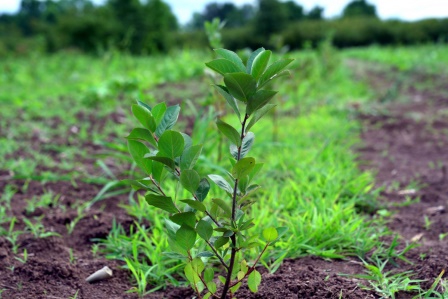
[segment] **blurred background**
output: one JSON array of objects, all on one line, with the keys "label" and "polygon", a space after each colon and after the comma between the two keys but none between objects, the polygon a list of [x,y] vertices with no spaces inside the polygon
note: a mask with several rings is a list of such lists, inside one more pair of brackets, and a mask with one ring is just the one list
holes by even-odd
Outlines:
[{"label": "blurred background", "polygon": [[135,54],[149,54],[165,52],[178,48],[203,48],[208,46],[207,37],[203,29],[204,21],[210,21],[217,17],[225,21],[222,37],[223,46],[231,49],[267,47],[276,48],[286,45],[291,49],[300,49],[314,47],[328,35],[332,35],[334,46],[341,48],[371,45],[404,45],[434,42],[445,42],[448,38],[448,3],[444,0],[409,1],[401,0],[388,1],[342,0],[293,0],[286,1],[270,0],[224,0],[220,1],[192,0],[58,0],[1,0],[0,5],[0,55],[36,52],[48,53],[66,49],[98,54],[110,50],[117,50]]}]

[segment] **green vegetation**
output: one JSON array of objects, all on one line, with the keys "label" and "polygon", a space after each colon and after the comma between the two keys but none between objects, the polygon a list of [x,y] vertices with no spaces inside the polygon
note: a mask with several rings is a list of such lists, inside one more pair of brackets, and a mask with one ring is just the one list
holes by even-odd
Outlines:
[{"label": "green vegetation", "polygon": [[[25,179],[23,194],[29,181],[36,180],[43,182],[65,180],[76,186],[80,181],[99,184],[105,188],[96,197],[85,199],[85,204],[62,205],[60,195],[48,190],[43,195],[28,198],[27,213],[56,206],[60,209],[71,209],[75,216],[65,226],[72,237],[89,208],[109,195],[128,194],[129,201],[119,204],[136,221],[129,229],[115,222],[109,235],[93,244],[91,254],[121,261],[132,277],[135,287],[130,290],[141,296],[170,285],[181,286],[189,279],[195,284],[196,274],[182,271],[182,256],[168,253],[173,242],[163,233],[166,229],[165,215],[152,209],[141,194],[118,182],[124,178],[144,176],[128,156],[124,138],[135,125],[129,107],[136,100],[164,110],[163,105],[156,106],[157,99],[169,101],[166,109],[176,110],[179,103],[183,112],[175,129],[192,132],[179,143],[191,140],[192,144],[203,144],[194,169],[197,173],[211,173],[233,180],[238,173],[235,160],[228,155],[228,147],[221,143],[214,123],[217,117],[230,126],[241,125],[232,109],[222,109],[224,100],[216,104],[216,96],[209,91],[209,78],[204,79],[204,57],[211,57],[209,52],[186,51],[152,57],[136,57],[114,51],[106,51],[98,57],[72,52],[0,60],[0,82],[2,86],[0,120],[0,169],[15,179]],[[328,39],[318,44],[316,49],[289,53],[284,57],[296,59],[291,64],[293,78],[284,77],[282,84],[271,83],[270,88],[279,90],[276,109],[266,113],[265,118],[250,129],[257,138],[250,153],[266,166],[257,174],[256,183],[262,186],[253,196],[254,200],[244,219],[253,219],[251,234],[260,238],[267,227],[288,227],[288,233],[283,235],[257,260],[264,247],[246,251],[244,260],[255,262],[248,266],[240,261],[237,267],[263,266],[274,273],[284,259],[313,255],[329,258],[361,257],[366,263],[366,286],[385,296],[393,296],[400,290],[410,290],[424,298],[447,296],[440,289],[422,290],[407,272],[389,271],[395,262],[406,262],[404,255],[413,245],[400,246],[397,238],[387,245],[379,240],[389,232],[382,226],[386,207],[380,210],[376,198],[380,190],[374,189],[373,174],[359,170],[353,147],[359,144],[360,125],[353,116],[357,106],[368,107],[374,92],[363,83],[354,80],[350,70],[343,63],[343,59],[350,58],[379,62],[406,70],[420,69],[444,74],[441,61],[447,61],[446,46],[438,45],[407,48],[384,48],[376,47],[337,51]],[[32,219],[11,217],[11,203],[19,189],[7,184],[0,198],[0,236],[7,240],[20,263],[33,258],[19,247],[19,239],[24,233],[40,238],[57,235],[43,225],[45,217]],[[162,191],[180,200],[197,195],[193,169],[184,169],[193,174],[188,178],[179,174],[180,184],[169,174]],[[192,269],[202,266],[195,257],[207,247],[206,240],[199,240],[192,251]],[[213,184],[209,189],[214,198],[226,198],[226,192]],[[155,155],[152,159],[176,165],[177,154],[169,159]],[[232,250],[227,242],[217,254],[230,258]],[[216,273],[221,269],[219,258],[208,259]],[[218,234],[228,242],[234,232],[230,229]],[[199,212],[203,207],[195,201],[185,201]],[[147,113],[141,104],[134,107],[134,114]],[[169,129],[156,136],[160,139],[165,134],[180,137]],[[76,255],[71,250],[66,258],[76,264]],[[433,286],[447,284],[439,276]],[[216,203],[223,214],[229,207]],[[229,132],[228,136],[238,145],[240,141]],[[152,112],[156,126],[161,119]],[[233,178],[228,176],[228,170],[234,168]],[[412,198],[407,198],[403,204],[411,204]],[[222,146],[222,157],[215,149]],[[186,219],[171,219],[172,224]],[[220,122],[221,129],[230,127]],[[177,214],[191,213],[188,209]],[[280,58],[274,53],[273,60]]]}]

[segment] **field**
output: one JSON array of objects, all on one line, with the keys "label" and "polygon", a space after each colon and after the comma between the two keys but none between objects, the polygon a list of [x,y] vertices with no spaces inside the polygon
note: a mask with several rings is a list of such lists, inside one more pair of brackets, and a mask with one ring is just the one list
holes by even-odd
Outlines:
[{"label": "field", "polygon": [[[404,48],[363,48],[338,51],[325,42],[318,50],[286,53],[295,60],[290,68],[293,76],[277,81],[276,109],[253,131],[257,137],[251,152],[265,164],[256,183],[262,186],[250,211],[256,225],[251,230],[260,235],[265,227],[287,226],[289,231],[258,261],[263,281],[256,295],[245,286],[236,294],[237,298],[448,298],[448,283],[446,279],[448,222],[446,216],[448,193],[447,163],[448,123],[447,46],[433,45]],[[193,298],[193,291],[186,287],[184,271],[179,259],[170,253],[163,219],[168,216],[150,207],[139,192],[134,191],[121,180],[142,176],[128,153],[125,137],[136,124],[129,107],[138,100],[152,104],[163,101],[182,107],[178,126],[204,147],[197,166],[204,173],[224,174],[230,165],[228,151],[215,130],[216,116],[234,121],[225,115],[224,102],[213,93],[212,78],[205,71],[205,62],[212,59],[212,52],[182,51],[163,56],[135,57],[110,51],[99,58],[68,51],[52,55],[5,59],[0,61],[0,277],[0,298]],[[84,280],[105,265],[113,270],[113,278],[92,284]],[[173,191],[178,187],[174,180],[165,187]],[[252,250],[246,258],[254,260],[258,251]],[[211,190],[218,195],[224,193],[215,186]]]}]

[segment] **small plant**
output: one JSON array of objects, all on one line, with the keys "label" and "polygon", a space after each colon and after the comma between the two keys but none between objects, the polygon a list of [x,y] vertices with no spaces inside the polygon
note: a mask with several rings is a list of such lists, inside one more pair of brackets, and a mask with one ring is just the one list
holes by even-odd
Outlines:
[{"label": "small plant", "polygon": [[20,257],[16,257],[14,258],[24,264],[27,262],[28,258],[28,254],[26,249],[23,250],[22,258]]},{"label": "small plant", "polygon": [[[282,59],[269,65],[271,52],[261,48],[251,54],[245,66],[236,53],[223,49],[215,49],[218,58],[205,64],[223,77],[224,85],[214,85],[218,92],[226,101],[234,112],[236,127],[219,118],[216,123],[219,132],[230,141],[230,153],[231,169],[227,173],[228,179],[216,174],[201,177],[194,168],[202,150],[202,145],[193,145],[191,139],[188,135],[172,130],[177,120],[180,110],[179,105],[167,107],[165,103],[160,103],[152,107],[140,101],[132,107],[132,112],[143,127],[133,129],[127,138],[129,151],[135,162],[146,174],[145,178],[138,180],[126,180],[137,190],[142,189],[146,191],[145,198],[148,204],[169,213],[169,217],[165,220],[169,244],[174,254],[185,261],[185,276],[199,298],[217,298],[226,299],[229,292],[231,297],[246,280],[251,291],[256,292],[261,281],[261,275],[256,269],[257,264],[269,246],[276,242],[286,231],[286,227],[272,228],[265,228],[260,235],[248,235],[247,230],[254,226],[253,219],[249,218],[248,212],[255,199],[252,195],[260,186],[254,183],[256,177],[263,165],[247,155],[255,141],[255,134],[249,131],[274,105],[269,103],[278,91],[264,89],[273,79],[290,74],[285,68],[293,59]],[[169,177],[174,178],[182,188],[176,188],[173,195],[169,194],[164,183]],[[224,191],[206,201],[210,189],[210,180]],[[217,272],[226,274],[216,280],[213,266],[205,266],[206,262],[221,264],[221,269]],[[257,256],[250,265],[245,258],[251,249],[259,250]],[[222,284],[222,290],[219,296],[217,281]],[[223,195],[229,199],[227,201],[218,195]]]},{"label": "small plant", "polygon": [[44,226],[42,222],[42,218],[45,216],[43,215],[40,217],[35,217],[35,223],[26,218],[22,219],[26,226],[27,231],[29,231],[36,238],[45,238],[54,236],[59,237],[61,237],[61,235],[55,232],[47,231],[46,231]]}]

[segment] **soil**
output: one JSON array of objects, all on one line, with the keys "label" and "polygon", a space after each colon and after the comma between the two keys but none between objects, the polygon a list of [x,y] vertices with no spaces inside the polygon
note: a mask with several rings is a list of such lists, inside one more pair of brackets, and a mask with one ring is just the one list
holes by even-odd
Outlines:
[{"label": "soil", "polygon": [[[364,125],[362,133],[364,144],[359,150],[361,168],[377,171],[377,187],[385,187],[381,194],[383,204],[389,207],[394,213],[387,225],[400,235],[401,241],[418,240],[421,246],[410,251],[407,256],[414,264],[401,263],[400,271],[411,270],[415,273],[414,279],[426,279],[422,286],[427,289],[448,263],[448,242],[441,237],[448,232],[446,212],[448,197],[448,180],[446,172],[448,136],[448,97],[440,92],[448,87],[442,78],[413,73],[409,82],[430,82],[431,88],[416,89],[413,84],[400,84],[398,94],[408,97],[408,102],[395,102],[388,96],[388,102],[381,113],[364,113],[360,115]],[[105,238],[112,227],[113,218],[127,229],[134,221],[117,204],[127,203],[127,195],[110,197],[95,204],[77,225],[73,234],[68,234],[66,224],[76,217],[75,203],[88,201],[98,193],[102,186],[80,182],[58,182],[48,183],[10,179],[8,170],[2,169],[0,173],[0,189],[3,194],[7,185],[12,185],[17,191],[12,200],[12,215],[18,219],[17,228],[24,229],[23,217],[38,217],[45,214],[44,223],[47,230],[59,233],[62,237],[34,238],[30,233],[19,236],[19,252],[28,251],[27,263],[20,262],[12,252],[11,244],[4,237],[0,237],[0,282],[1,298],[21,299],[58,298],[77,298],[84,299],[137,298],[136,294],[124,293],[132,287],[128,273],[120,268],[121,264],[93,254],[91,248],[94,238]],[[357,279],[339,274],[361,274],[364,268],[358,260],[325,260],[315,257],[287,260],[273,275],[261,269],[263,278],[258,294],[253,294],[246,288],[242,288],[236,297],[241,298],[380,298],[372,292],[361,289]],[[356,69],[360,80],[365,78],[379,90],[390,90],[390,82],[395,82],[393,76],[398,76],[397,71],[362,67],[357,64],[351,66]],[[58,205],[26,212],[27,199],[40,195],[51,189],[54,194],[62,194]],[[144,298],[193,298],[192,292],[186,288],[167,288],[169,289],[151,294]],[[113,278],[90,285],[85,280],[89,275],[106,265],[113,270]],[[410,205],[405,204],[406,197],[421,199],[418,203]],[[408,294],[400,294],[399,298],[413,298]],[[416,182],[419,189],[407,185]],[[70,261],[70,251],[75,259]]]}]

